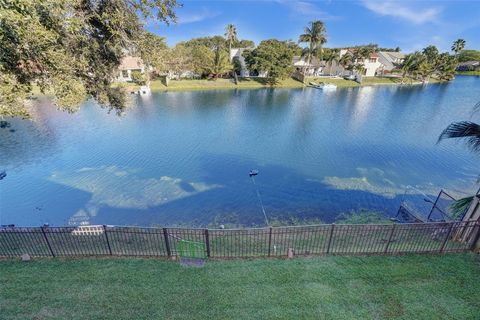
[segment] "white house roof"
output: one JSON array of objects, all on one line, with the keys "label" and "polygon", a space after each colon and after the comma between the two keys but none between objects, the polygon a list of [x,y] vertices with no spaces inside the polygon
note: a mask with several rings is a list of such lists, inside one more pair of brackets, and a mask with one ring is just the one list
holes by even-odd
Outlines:
[{"label": "white house roof", "polygon": [[308,66],[313,67],[320,67],[325,66],[325,63],[320,61],[319,60],[318,58],[314,57],[313,56],[310,60],[310,64],[307,64],[306,58],[304,57],[298,56],[294,56],[293,59],[293,65],[299,67],[304,67]]},{"label": "white house roof", "polygon": [[404,59],[405,56],[406,55],[400,52],[389,52],[381,51],[380,54],[384,56],[386,58],[391,60],[392,61]]},{"label": "white house roof", "polygon": [[119,67],[119,70],[133,70],[142,69],[144,65],[143,60],[139,57],[127,56],[123,58]]}]

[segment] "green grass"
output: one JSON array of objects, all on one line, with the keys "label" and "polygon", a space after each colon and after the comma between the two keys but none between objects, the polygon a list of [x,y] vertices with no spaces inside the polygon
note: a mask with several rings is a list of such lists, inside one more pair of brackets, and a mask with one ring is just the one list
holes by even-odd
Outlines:
[{"label": "green grass", "polygon": [[[317,82],[321,82],[334,84],[338,87],[359,87],[363,86],[386,85],[400,85],[402,81],[401,78],[389,77],[383,77],[378,76],[374,77],[363,77],[361,84],[352,80],[346,80],[342,78],[307,78],[306,84],[312,81]],[[421,84],[421,82],[414,79],[408,78],[405,80],[405,84]],[[430,78],[429,83],[436,83],[440,82],[439,80],[434,78]]]},{"label": "green grass", "polygon": [[471,75],[480,76],[480,70],[476,71],[457,71],[456,74],[461,75]]},{"label": "green grass", "polygon": [[[226,89],[249,89],[271,87],[264,78],[241,78],[236,86],[232,79],[200,80],[170,80],[168,88],[159,80],[151,81],[151,91],[174,91],[197,90]],[[273,87],[280,88],[299,88],[304,86],[302,83],[289,77],[288,79],[282,80],[276,85]]]},{"label": "green grass", "polygon": [[[271,87],[267,82],[265,78],[240,78],[239,82],[236,86],[233,79],[223,79],[209,80],[205,79],[197,80],[171,80],[168,87],[159,80],[152,81],[150,85],[152,91],[180,91],[203,90],[234,89],[251,89]],[[330,83],[337,85],[337,87],[353,87],[377,85],[397,85],[401,83],[401,79],[388,77],[364,77],[362,84],[356,82],[351,80],[346,80],[342,78],[316,78],[312,77],[306,79],[306,84],[312,81]],[[278,88],[301,88],[305,85],[293,78],[289,78],[281,81],[273,87]],[[420,82],[409,79],[407,79],[407,83],[419,84]],[[128,86],[133,90],[136,86],[129,84]],[[435,79],[431,79],[430,83],[439,82]]]},{"label": "green grass", "polygon": [[442,256],[361,257],[336,257],[302,258],[290,260],[263,259],[256,260],[210,261],[201,269],[182,267],[175,262],[150,259],[42,259],[24,263],[10,260],[0,261],[0,319],[9,319],[463,319],[477,319],[480,312],[480,302],[478,298],[480,265],[479,256],[472,254],[454,254]]}]

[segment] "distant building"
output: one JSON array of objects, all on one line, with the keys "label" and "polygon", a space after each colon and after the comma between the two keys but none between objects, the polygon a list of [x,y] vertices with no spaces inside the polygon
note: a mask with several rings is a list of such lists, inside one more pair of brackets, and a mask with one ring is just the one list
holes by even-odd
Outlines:
[{"label": "distant building", "polygon": [[473,71],[480,70],[480,61],[469,61],[460,63],[459,64],[456,70],[459,71]]},{"label": "distant building", "polygon": [[242,55],[245,50],[249,50],[251,48],[232,48],[230,51],[230,60],[238,59],[239,62],[241,67],[240,73],[240,77],[247,77],[251,74],[249,74],[249,70],[247,69],[244,57]]},{"label": "distant building", "polygon": [[[363,65],[364,69],[362,74],[359,75],[369,77],[375,76],[377,70],[381,67],[381,63],[379,61],[379,57],[378,53],[374,52],[367,58],[359,58],[352,62],[355,64],[359,64]],[[357,74],[359,72],[347,70],[337,63],[336,62],[331,69],[330,73],[338,75],[344,74],[343,75]],[[346,54],[350,54],[353,56],[356,52],[357,48],[349,48],[345,49],[340,49],[340,58]]]},{"label": "distant building", "polygon": [[311,57],[310,61],[307,62],[308,58],[299,56],[294,56],[293,59],[293,65],[295,69],[295,71],[301,73],[306,75],[304,76],[318,76],[322,75],[325,66],[325,62],[321,61],[317,58],[315,57]]},{"label": "distant building", "polygon": [[125,56],[122,60],[120,65],[118,69],[119,71],[118,78],[117,76],[117,81],[122,82],[128,82],[132,81],[132,77],[131,76],[133,71],[139,71],[142,73],[146,72],[145,71],[145,66],[143,61],[141,58],[137,57],[129,56]]},{"label": "distant building", "polygon": [[393,70],[398,68],[399,65],[403,62],[405,58],[405,54],[404,54],[400,52],[391,52],[381,51],[379,52],[378,53],[378,59],[381,65],[377,71],[378,74],[385,74],[389,73]]}]

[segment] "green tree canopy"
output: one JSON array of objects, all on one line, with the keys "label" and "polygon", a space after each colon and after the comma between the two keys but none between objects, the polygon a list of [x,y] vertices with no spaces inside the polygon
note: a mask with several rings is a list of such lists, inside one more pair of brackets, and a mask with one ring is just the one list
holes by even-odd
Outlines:
[{"label": "green tree canopy", "polygon": [[54,95],[54,102],[59,108],[72,112],[77,110],[86,97],[92,97],[102,105],[120,111],[124,110],[127,103],[125,93],[111,85],[122,57],[129,50],[137,48],[139,39],[147,36],[142,23],[148,18],[153,18],[167,23],[175,20],[174,8],[178,6],[176,0],[41,0],[35,1],[14,0],[0,2],[0,117],[11,116],[29,117],[27,98],[35,84],[42,91],[48,91]]},{"label": "green tree canopy", "polygon": [[480,50],[462,50],[458,55],[458,60],[459,62],[474,61],[480,61]]},{"label": "green tree canopy", "polygon": [[292,62],[294,51],[289,41],[281,41],[274,39],[269,40],[265,40],[260,43],[258,47],[251,51],[245,51],[243,54],[246,64],[250,70],[256,70],[260,72],[266,72],[270,83],[275,85],[279,79],[284,79],[291,75],[292,71],[293,71]]}]

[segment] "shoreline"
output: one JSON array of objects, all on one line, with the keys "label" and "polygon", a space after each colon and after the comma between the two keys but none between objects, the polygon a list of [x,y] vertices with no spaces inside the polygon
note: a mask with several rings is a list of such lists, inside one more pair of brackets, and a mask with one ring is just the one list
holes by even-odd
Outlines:
[{"label": "shoreline", "polygon": [[[276,89],[297,89],[311,87],[307,84],[311,81],[330,83],[334,84],[339,88],[350,88],[374,86],[398,86],[423,85],[423,83],[418,81],[412,82],[408,80],[402,84],[400,78],[378,77],[364,78],[363,83],[358,83],[354,81],[340,78],[323,78],[315,77],[307,79],[305,84],[292,78],[283,80],[277,85],[272,86],[256,79],[249,78],[240,80],[239,84],[235,84],[231,79],[203,80],[171,80],[169,87],[162,84],[160,80],[153,80],[150,87],[152,93],[165,92],[205,91],[215,90],[250,89],[263,89],[267,88]],[[139,86],[128,83],[123,85],[127,91],[132,92],[138,90]],[[432,78],[428,84],[434,84],[445,83],[448,81],[442,81]]]}]

